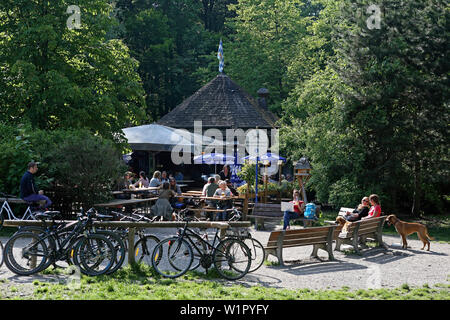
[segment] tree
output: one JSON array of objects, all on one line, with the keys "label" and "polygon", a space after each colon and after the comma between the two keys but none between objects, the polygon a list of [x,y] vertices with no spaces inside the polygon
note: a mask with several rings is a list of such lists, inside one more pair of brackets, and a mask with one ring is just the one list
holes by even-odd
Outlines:
[{"label": "tree", "polygon": [[298,61],[295,67],[308,76],[298,82],[283,105],[285,114],[282,120],[281,147],[293,160],[302,155],[310,157],[313,169],[309,187],[314,189],[321,201],[330,201],[347,206],[353,206],[355,199],[365,194],[377,193],[381,196],[384,211],[404,212],[408,203],[410,213],[417,215],[425,209],[443,212],[449,185],[448,125],[449,121],[448,94],[448,56],[446,23],[449,13],[443,1],[379,1],[380,29],[376,28],[376,13],[370,1],[319,1],[325,6],[310,28],[313,44],[305,47],[319,49],[302,51],[311,56],[312,66]]},{"label": "tree", "polygon": [[28,119],[34,128],[53,130],[57,128],[87,128],[91,131],[115,140],[120,134],[120,129],[143,119],[145,102],[141,82],[136,71],[138,65],[137,61],[131,58],[127,48],[120,40],[114,39],[106,40],[106,34],[114,24],[111,14],[111,7],[107,2],[99,0],[81,0],[77,2],[80,12],[81,24],[73,24],[72,20],[74,12],[67,14],[68,3],[62,0],[46,1],[5,0],[0,3],[0,87],[0,119],[18,124],[24,119]]},{"label": "tree", "polygon": [[297,55],[297,44],[306,31],[306,27],[308,19],[302,16],[303,2],[299,0],[265,0],[261,1],[251,0],[241,0],[235,5],[228,6],[237,15],[229,21],[228,25],[235,33],[230,35],[231,41],[225,70],[231,77],[237,81],[250,93],[255,93],[260,87],[266,87],[271,93],[269,105],[273,111],[280,112],[280,104],[288,95],[293,86],[293,79],[289,78],[288,70],[291,62]]},{"label": "tree", "polygon": [[[449,180],[448,161],[449,124],[448,47],[448,29],[446,23],[450,15],[445,1],[433,0],[413,0],[400,2],[390,0],[378,1],[379,21],[379,28],[374,28],[373,21],[364,14],[371,5],[371,1],[359,1],[352,3],[347,0],[342,8],[340,18],[351,23],[353,27],[350,31],[336,28],[336,34],[339,39],[338,54],[342,61],[333,65],[340,78],[352,89],[341,95],[346,104],[343,110],[347,125],[357,128],[362,142],[368,146],[367,155],[367,172],[373,179],[377,179],[384,190],[390,194],[390,198],[393,202],[401,192],[409,192],[408,198],[412,199],[411,214],[418,215],[421,211],[421,201],[424,197],[424,186]],[[405,174],[409,177],[409,182],[402,179]]]}]

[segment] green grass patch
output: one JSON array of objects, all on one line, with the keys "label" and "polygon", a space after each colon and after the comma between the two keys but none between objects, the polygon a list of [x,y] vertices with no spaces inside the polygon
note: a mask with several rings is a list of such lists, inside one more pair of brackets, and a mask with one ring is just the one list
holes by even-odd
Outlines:
[{"label": "green grass patch", "polygon": [[145,265],[126,266],[111,276],[90,277],[82,276],[79,285],[70,287],[63,283],[44,283],[37,280],[33,282],[34,291],[32,295],[26,296],[14,296],[14,292],[18,292],[21,288],[15,287],[6,299],[18,299],[89,300],[105,299],[114,300],[178,300],[182,299],[189,300],[239,300],[243,299],[254,300],[351,300],[372,299],[387,300],[394,299],[427,299],[450,300],[450,286],[443,284],[434,286],[412,287],[407,284],[395,289],[384,289],[352,290],[348,287],[343,287],[338,290],[320,290],[300,289],[296,290],[239,285],[232,282],[223,280],[213,268],[208,273],[190,272],[178,279],[167,279],[158,277],[152,269]]}]

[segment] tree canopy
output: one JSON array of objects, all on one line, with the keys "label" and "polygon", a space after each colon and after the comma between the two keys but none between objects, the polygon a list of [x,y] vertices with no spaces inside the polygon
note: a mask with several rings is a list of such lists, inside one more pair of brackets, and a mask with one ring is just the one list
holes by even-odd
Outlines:
[{"label": "tree canopy", "polygon": [[[0,3],[0,122],[13,126],[23,125],[46,132],[74,129],[86,130],[103,138],[121,142],[120,129],[132,125],[156,121],[218,74],[217,48],[222,38],[226,73],[253,96],[261,86],[269,89],[269,109],[280,117],[281,153],[293,162],[306,155],[314,168],[307,187],[318,201],[353,207],[365,194],[378,193],[384,210],[417,214],[425,212],[447,212],[450,206],[449,139],[449,10],[447,2],[443,0],[236,0],[79,0],[76,5],[80,10],[80,24],[69,28],[75,12],[67,9],[73,4],[65,0],[44,1],[5,0]],[[14,156],[12,140],[4,139],[6,145]]]}]

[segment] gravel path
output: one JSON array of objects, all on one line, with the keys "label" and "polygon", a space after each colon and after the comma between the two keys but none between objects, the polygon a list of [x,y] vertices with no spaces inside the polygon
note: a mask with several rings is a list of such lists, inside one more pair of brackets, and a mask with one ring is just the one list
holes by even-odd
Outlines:
[{"label": "gravel path", "polygon": [[[232,283],[237,283],[247,286],[260,286],[278,288],[298,289],[302,288],[317,289],[338,289],[345,287],[352,289],[385,288],[396,288],[404,284],[414,287],[425,285],[446,284],[450,283],[450,244],[431,241],[431,252],[420,250],[422,243],[417,240],[408,240],[409,247],[406,251],[400,247],[400,236],[383,236],[383,240],[388,246],[388,250],[377,248],[364,249],[361,256],[353,254],[334,251],[335,261],[328,261],[328,256],[325,251],[319,250],[319,259],[310,257],[312,246],[291,248],[285,249],[283,253],[286,266],[282,266],[274,264],[264,265],[254,273],[249,273],[242,279]],[[32,290],[32,281],[60,281],[62,276],[54,275],[37,275],[26,277],[16,275],[7,269],[4,263],[0,270],[0,287],[5,291],[15,287],[14,291],[24,292],[18,295],[28,295],[27,291]],[[266,245],[270,231],[256,231],[251,227],[252,235]],[[174,234],[172,229],[150,229],[161,238]],[[275,257],[269,255],[269,261],[277,262]],[[2,237],[1,241],[5,243],[8,239]],[[344,251],[346,246],[341,246]]]}]

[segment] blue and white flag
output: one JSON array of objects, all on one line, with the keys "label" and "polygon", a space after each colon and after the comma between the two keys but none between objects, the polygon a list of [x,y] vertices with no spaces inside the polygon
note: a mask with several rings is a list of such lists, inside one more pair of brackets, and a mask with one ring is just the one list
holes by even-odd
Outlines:
[{"label": "blue and white flag", "polygon": [[222,38],[220,41],[217,57],[219,61],[219,72],[223,73],[224,62],[223,53]]}]

